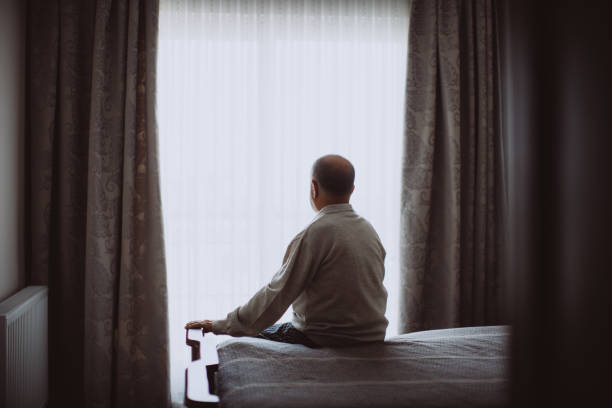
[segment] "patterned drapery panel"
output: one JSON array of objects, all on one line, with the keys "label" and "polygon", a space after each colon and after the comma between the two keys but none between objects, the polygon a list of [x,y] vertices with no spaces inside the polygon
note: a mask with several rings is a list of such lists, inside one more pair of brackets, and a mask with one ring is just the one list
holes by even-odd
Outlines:
[{"label": "patterned drapery panel", "polygon": [[59,1],[35,0],[30,3],[28,19],[28,146],[28,230],[26,238],[29,256],[29,282],[48,284],[50,291],[49,321],[50,325],[50,406],[89,406],[93,407],[168,406],[167,304],[165,266],[159,184],[155,102],[158,2],[139,0],[75,0]]},{"label": "patterned drapery panel", "polygon": [[498,263],[500,229],[498,213],[500,192],[498,157],[496,34],[494,22],[494,2],[490,0],[465,1],[437,0],[413,0],[410,16],[406,100],[401,219],[401,287],[400,332],[451,327],[500,323],[504,293]]}]

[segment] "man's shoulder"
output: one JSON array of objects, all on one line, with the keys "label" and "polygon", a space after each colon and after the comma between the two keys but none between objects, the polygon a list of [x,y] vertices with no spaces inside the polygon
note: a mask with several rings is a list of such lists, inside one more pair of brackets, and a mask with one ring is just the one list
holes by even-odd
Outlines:
[{"label": "man's shoulder", "polygon": [[327,214],[318,214],[311,222],[302,232],[313,234],[311,233],[320,233],[335,227],[340,223],[331,216]]}]

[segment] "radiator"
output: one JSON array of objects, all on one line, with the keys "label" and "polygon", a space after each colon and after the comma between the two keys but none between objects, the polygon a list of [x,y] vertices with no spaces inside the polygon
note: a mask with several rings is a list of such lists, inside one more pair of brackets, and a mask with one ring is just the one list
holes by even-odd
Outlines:
[{"label": "radiator", "polygon": [[13,408],[41,408],[46,404],[48,393],[48,374],[47,311],[48,289],[43,286],[30,286],[0,303],[0,407]]}]

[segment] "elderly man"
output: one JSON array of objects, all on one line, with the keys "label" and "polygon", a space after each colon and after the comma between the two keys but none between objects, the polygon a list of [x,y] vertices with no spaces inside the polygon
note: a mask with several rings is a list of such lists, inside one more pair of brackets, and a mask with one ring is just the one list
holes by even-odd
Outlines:
[{"label": "elderly man", "polygon": [[[384,315],[386,307],[387,293],[383,283],[385,250],[376,232],[369,222],[354,212],[349,202],[354,186],[355,171],[351,163],[337,154],[320,157],[313,165],[310,198],[313,209],[318,212],[312,222],[291,241],[285,254],[282,266],[269,283],[258,291],[247,303],[228,314],[226,319],[212,321],[208,320],[189,322],[186,329],[200,328],[205,332],[235,336],[255,336],[272,340],[315,347],[340,346],[370,342],[383,341],[388,322]],[[293,322],[270,326],[282,316],[289,305],[293,305]]]}]

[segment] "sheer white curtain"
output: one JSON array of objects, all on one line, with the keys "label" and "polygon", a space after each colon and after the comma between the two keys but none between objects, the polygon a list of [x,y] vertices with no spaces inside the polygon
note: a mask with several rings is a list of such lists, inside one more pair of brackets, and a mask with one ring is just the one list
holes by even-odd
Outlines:
[{"label": "sheer white curtain", "polygon": [[387,312],[390,323],[388,336],[397,332],[400,171],[408,14],[407,1],[236,1],[195,1],[161,0],[159,35],[158,102],[162,188],[168,273],[172,388],[174,400],[182,398],[183,373],[188,357],[181,328],[188,319],[220,318],[244,302],[278,270],[287,244],[314,216],[308,201],[311,164],[318,156],[338,152],[352,161],[356,169],[355,192],[351,201],[355,210],[373,223],[387,250],[385,285],[389,293]]}]

